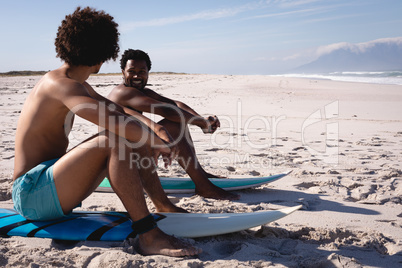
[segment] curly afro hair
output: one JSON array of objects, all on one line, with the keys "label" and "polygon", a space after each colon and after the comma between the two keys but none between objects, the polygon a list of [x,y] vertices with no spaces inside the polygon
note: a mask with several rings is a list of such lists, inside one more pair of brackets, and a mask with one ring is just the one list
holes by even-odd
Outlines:
[{"label": "curly afro hair", "polygon": [[124,70],[126,66],[128,60],[143,60],[146,62],[148,69],[149,72],[151,69],[152,64],[149,56],[147,53],[141,50],[137,50],[129,49],[124,52],[120,61],[120,66],[122,70]]},{"label": "curly afro hair", "polygon": [[74,66],[84,65],[85,66],[93,66],[112,59],[115,60],[119,52],[119,47],[118,43],[119,39],[118,24],[114,22],[113,17],[102,11],[97,11],[89,7],[84,8],[78,7],[74,13],[65,17],[58,29],[57,36],[55,40],[56,52],[58,57],[67,63]]}]

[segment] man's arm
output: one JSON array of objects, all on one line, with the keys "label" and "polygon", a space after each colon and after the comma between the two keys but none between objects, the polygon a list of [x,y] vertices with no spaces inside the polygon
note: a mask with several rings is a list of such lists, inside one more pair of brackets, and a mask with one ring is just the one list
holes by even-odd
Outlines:
[{"label": "man's arm", "polygon": [[173,138],[171,136],[164,127],[154,122],[136,111],[122,106],[104,97],[96,92],[89,84],[85,82],[84,85],[88,91],[89,94],[94,98],[107,105],[110,109],[114,109],[119,112],[126,115],[140,123],[148,129],[152,130],[153,134],[156,134],[160,139],[168,144],[171,151],[171,156],[172,154],[174,158],[178,153],[178,149],[174,142]]},{"label": "man's arm", "polygon": [[174,155],[178,154],[178,149],[176,145],[174,140],[165,128],[161,125],[155,122],[130,108],[124,107],[124,110],[126,114],[132,117],[133,117],[139,121],[154,132],[158,137],[168,144],[169,144],[170,148],[173,152]]},{"label": "man's arm", "polygon": [[[158,150],[163,154],[170,154],[170,150],[164,142],[134,119],[119,111],[119,106],[109,100],[105,99],[98,100],[98,95],[95,99],[92,95],[94,91],[86,85],[84,86],[78,83],[68,83],[68,85],[64,85],[65,89],[61,91],[62,95],[60,99],[69,110],[75,114],[115,134],[139,145],[146,144]],[[116,109],[111,109],[107,106],[113,103]]]},{"label": "man's arm", "polygon": [[[145,89],[145,94],[152,98],[153,98],[162,102],[171,103],[173,103],[183,111],[185,111],[191,114],[195,117],[199,117],[202,118],[198,113],[186,104],[180,101],[170,99],[163,96],[162,96],[154,91],[149,89]],[[203,119],[207,121],[207,126],[206,128],[202,128],[205,134],[206,133],[213,133],[217,130],[216,129],[220,127],[220,122],[216,116],[208,116],[210,117]]]},{"label": "man's arm", "polygon": [[202,117],[188,106],[181,102],[177,102],[168,98],[164,97],[149,89],[145,89],[144,92],[134,89],[130,90],[120,90],[118,94],[111,94],[109,97],[114,101],[125,107],[126,107],[146,112],[157,114],[171,121],[176,122],[195,125],[201,128],[205,132],[211,132],[211,121]]},{"label": "man's arm", "polygon": [[164,103],[168,103],[174,105],[183,110],[195,116],[201,117],[197,112],[190,107],[184,103],[180,101],[170,99],[161,95],[150,89],[146,88],[144,91],[145,95],[151,98],[159,101]]},{"label": "man's arm", "polygon": [[103,103],[110,108],[112,108],[121,113],[125,113],[124,108],[116,103],[114,102],[113,102],[107,98],[104,97],[98,93],[86,82],[84,82],[84,86],[87,90],[90,96],[99,101]]}]

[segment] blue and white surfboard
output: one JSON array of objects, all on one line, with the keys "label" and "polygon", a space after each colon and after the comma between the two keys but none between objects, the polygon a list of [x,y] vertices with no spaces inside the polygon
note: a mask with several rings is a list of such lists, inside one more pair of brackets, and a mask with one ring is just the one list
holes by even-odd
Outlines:
[{"label": "blue and white surfboard", "polygon": [[[47,221],[32,221],[26,219],[13,210],[9,209],[0,209],[0,236],[14,236],[33,237],[80,241],[86,240],[103,241],[122,241],[135,236],[136,232],[132,228],[132,221],[126,212],[105,212],[88,211],[74,212],[60,219]],[[302,206],[296,206],[278,210],[266,211],[261,211],[249,213],[226,213],[210,214],[188,213],[162,213],[152,214],[157,222],[159,228],[166,233],[180,237],[190,237],[192,238],[217,235],[239,231],[258,226],[280,219],[299,209]]]}]

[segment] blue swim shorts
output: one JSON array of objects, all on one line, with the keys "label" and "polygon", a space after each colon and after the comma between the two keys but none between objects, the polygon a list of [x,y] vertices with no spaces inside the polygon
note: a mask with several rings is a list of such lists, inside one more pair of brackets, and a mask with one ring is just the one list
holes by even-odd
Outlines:
[{"label": "blue swim shorts", "polygon": [[53,165],[59,159],[53,159],[42,163],[33,168],[25,174],[16,179],[13,185],[12,197],[14,204],[14,209],[24,217],[31,220],[48,220],[60,218],[64,216],[58,197],[53,177]]}]

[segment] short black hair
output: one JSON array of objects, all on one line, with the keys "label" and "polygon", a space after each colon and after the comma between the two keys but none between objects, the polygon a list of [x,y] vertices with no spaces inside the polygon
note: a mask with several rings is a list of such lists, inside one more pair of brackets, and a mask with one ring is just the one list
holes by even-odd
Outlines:
[{"label": "short black hair", "polygon": [[96,11],[95,9],[88,7],[81,9],[81,7],[77,7],[74,13],[66,16],[59,27],[55,41],[56,50],[57,56],[67,63],[76,66],[80,65],[89,66],[93,66],[112,59],[114,60],[118,57],[119,49],[118,43],[119,39],[118,24],[113,20],[114,18],[103,11]]},{"label": "short black hair", "polygon": [[149,72],[151,69],[152,64],[149,56],[147,53],[141,50],[139,50],[127,49],[123,54],[121,60],[120,59],[120,64],[121,70],[124,70],[126,66],[128,60],[143,60],[146,62],[148,69]]}]

